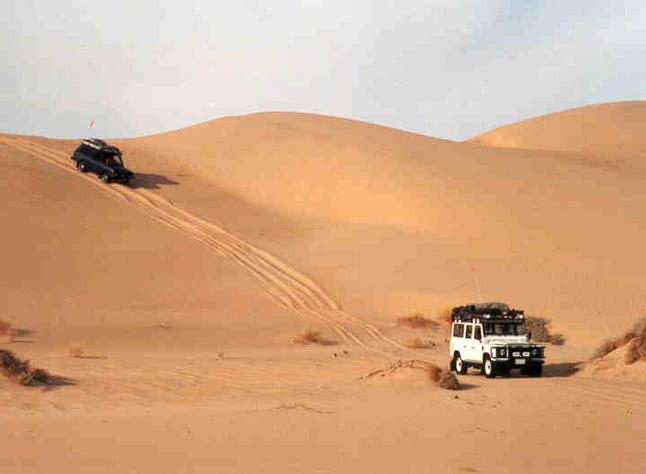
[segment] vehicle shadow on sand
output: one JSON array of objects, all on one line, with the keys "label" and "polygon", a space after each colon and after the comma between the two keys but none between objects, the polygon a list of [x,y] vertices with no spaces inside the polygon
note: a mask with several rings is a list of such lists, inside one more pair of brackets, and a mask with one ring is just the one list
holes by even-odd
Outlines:
[{"label": "vehicle shadow on sand", "polygon": [[545,364],[543,368],[543,377],[569,377],[575,374],[580,368],[582,361],[576,362],[565,362],[561,363]]},{"label": "vehicle shadow on sand", "polygon": [[157,174],[151,173],[136,173],[134,179],[130,182],[129,186],[134,189],[159,189],[163,186],[174,185],[179,185],[180,183],[165,176]]}]

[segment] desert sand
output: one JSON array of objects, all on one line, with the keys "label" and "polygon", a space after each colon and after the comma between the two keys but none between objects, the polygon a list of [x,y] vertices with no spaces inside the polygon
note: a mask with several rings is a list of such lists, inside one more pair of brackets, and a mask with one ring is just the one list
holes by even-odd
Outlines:
[{"label": "desert sand", "polygon": [[[0,347],[14,351],[56,375],[56,385],[45,388],[22,387],[0,378],[0,471],[11,473],[54,472],[243,472],[642,472],[646,434],[646,374],[643,361],[627,367],[619,363],[620,351],[599,362],[583,364],[604,339],[619,334],[646,313],[646,256],[641,250],[646,237],[645,145],[646,101],[584,107],[513,124],[459,143],[345,119],[299,113],[264,113],[220,119],[169,133],[112,141],[122,149],[126,165],[138,174],[133,186],[103,185],[94,175],[78,173],[69,157],[79,142],[0,134],[2,229],[0,299],[5,302],[0,318],[22,330],[13,342],[0,335]],[[422,371],[405,368],[371,377],[367,375],[402,360],[421,359],[447,366],[447,328],[409,329],[395,326],[397,316],[419,312],[433,318],[446,308],[478,299],[504,301],[552,321],[553,329],[568,336],[565,346],[548,346],[544,378],[485,378],[473,371],[459,378],[463,389],[447,392],[429,382]],[[293,345],[294,336],[308,329],[319,331],[327,344]],[[416,337],[432,342],[430,349],[409,349],[406,342]],[[70,357],[70,346],[81,347],[82,357]]]}]

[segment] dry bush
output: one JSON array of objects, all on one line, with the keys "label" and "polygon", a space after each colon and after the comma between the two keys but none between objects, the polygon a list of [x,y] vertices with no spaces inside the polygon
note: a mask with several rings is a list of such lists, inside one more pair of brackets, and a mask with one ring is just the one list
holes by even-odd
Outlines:
[{"label": "dry bush", "polygon": [[457,378],[454,374],[447,370],[443,369],[436,365],[429,363],[426,368],[427,374],[430,380],[442,388],[449,390],[458,390],[460,386]]},{"label": "dry bush", "polygon": [[625,360],[627,364],[632,364],[640,360],[646,361],[646,317],[638,321],[634,326],[621,336],[604,341],[596,350],[593,359],[599,359],[603,357],[618,348],[626,344],[630,343]]},{"label": "dry bush", "polygon": [[437,318],[440,322],[445,323],[451,323],[451,318],[452,308],[445,308],[439,311],[438,310]]},{"label": "dry bush", "polygon": [[563,334],[551,334],[550,329],[551,321],[544,318],[532,316],[528,316],[525,318],[528,331],[530,331],[534,340],[538,342],[548,342],[557,345],[564,345],[566,338]]},{"label": "dry bush", "polygon": [[10,342],[12,342],[18,337],[19,337],[25,333],[27,331],[16,329],[18,328],[9,328],[6,332],[6,333],[9,338]]},{"label": "dry bush", "polygon": [[434,364],[424,360],[414,359],[410,360],[399,360],[396,362],[390,362],[388,368],[376,370],[360,378],[365,379],[377,376],[384,376],[395,372],[402,368],[413,369],[419,369],[424,370],[431,381],[442,388],[450,390],[458,390],[460,387],[457,377],[449,371],[441,368]]},{"label": "dry bush", "polygon": [[646,327],[643,331],[635,336],[632,340],[629,347],[628,351],[626,355],[626,364],[632,364],[640,360],[646,361]]},{"label": "dry bush", "polygon": [[420,338],[415,338],[407,341],[405,344],[406,347],[416,349],[425,349],[434,347],[436,345],[430,340],[426,341]]},{"label": "dry bush", "polygon": [[405,316],[397,318],[396,324],[399,326],[411,328],[435,328],[440,324],[436,321],[425,317],[421,314],[417,313],[410,316]]},{"label": "dry bush", "polygon": [[51,379],[49,374],[43,369],[32,368],[28,360],[23,360],[16,356],[10,351],[0,349],[0,368],[7,377],[16,382],[22,385],[29,385],[48,384]]},{"label": "dry bush", "polygon": [[84,351],[80,344],[76,343],[72,343],[67,346],[67,348],[68,354],[72,357],[76,358],[80,358],[84,355]]},{"label": "dry bush", "polygon": [[320,332],[307,329],[307,330],[294,336],[291,343],[298,344],[325,344],[328,342],[321,336]]},{"label": "dry bush", "polygon": [[3,320],[0,320],[0,334],[8,334],[11,328],[11,323],[7,322]]}]

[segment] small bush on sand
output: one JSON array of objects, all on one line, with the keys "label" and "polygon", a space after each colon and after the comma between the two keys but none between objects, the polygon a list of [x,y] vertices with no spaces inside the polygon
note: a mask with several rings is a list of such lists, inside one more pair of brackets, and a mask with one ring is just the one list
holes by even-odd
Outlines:
[{"label": "small bush on sand", "polygon": [[445,323],[451,323],[451,318],[452,308],[445,308],[438,311],[437,318],[440,322]]},{"label": "small bush on sand", "polygon": [[646,318],[642,318],[634,326],[621,336],[604,341],[597,349],[592,359],[598,359],[603,357],[618,348],[626,344],[630,344],[626,355],[626,364],[632,364],[640,360],[646,361]]},{"label": "small bush on sand", "polygon": [[405,344],[406,347],[414,349],[426,349],[434,347],[436,345],[430,340],[424,340],[420,338],[415,338],[407,341]]},{"label": "small bush on sand", "polygon": [[0,349],[0,368],[5,376],[22,385],[29,385],[48,384],[50,381],[50,376],[44,369],[31,368],[29,361],[21,359],[9,351]]},{"label": "small bush on sand", "polygon": [[307,330],[293,337],[292,343],[297,344],[326,344],[326,340],[321,336],[320,332],[311,330]]},{"label": "small bush on sand", "polygon": [[431,381],[435,383],[442,388],[450,390],[458,390],[460,386],[457,377],[453,373],[434,364],[429,363],[426,370],[428,376]]},{"label": "small bush on sand", "polygon": [[377,376],[385,376],[401,369],[420,369],[425,371],[429,379],[435,384],[444,389],[453,390],[458,390],[460,387],[459,381],[455,375],[449,371],[441,368],[434,364],[427,361],[416,359],[410,360],[400,360],[390,363],[388,368],[376,370],[360,378],[365,379]]},{"label": "small bush on sand", "polygon": [[411,328],[434,328],[439,325],[437,321],[425,317],[421,314],[417,313],[410,316],[405,316],[397,318],[396,324],[399,326]]},{"label": "small bush on sand", "polygon": [[0,334],[4,335],[9,333],[10,329],[11,329],[11,325],[10,323],[3,320],[0,320]]},{"label": "small bush on sand", "polygon": [[538,342],[547,342],[556,345],[564,345],[566,338],[563,334],[551,334],[550,329],[551,321],[544,318],[532,316],[527,316],[526,319],[527,328],[531,333],[533,339]]},{"label": "small bush on sand", "polygon": [[67,348],[68,354],[72,357],[76,358],[80,358],[84,355],[84,351],[80,345],[81,344],[75,343],[70,343]]}]

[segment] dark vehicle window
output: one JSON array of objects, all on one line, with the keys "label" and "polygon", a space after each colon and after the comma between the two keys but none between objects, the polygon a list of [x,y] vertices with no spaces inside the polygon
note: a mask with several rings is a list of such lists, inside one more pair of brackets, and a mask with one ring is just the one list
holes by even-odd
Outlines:
[{"label": "dark vehicle window", "polygon": [[472,334],[473,326],[470,324],[469,323],[466,327],[466,331],[465,338],[471,338]]},{"label": "dark vehicle window", "polygon": [[122,162],[119,156],[117,155],[108,154],[104,154],[102,158],[103,163],[107,165],[108,166],[122,166]]},{"label": "dark vehicle window", "polygon": [[524,322],[509,322],[499,323],[489,322],[484,324],[484,331],[486,335],[498,335],[502,336],[511,335],[525,335],[527,331],[526,326]]},{"label": "dark vehicle window", "polygon": [[93,157],[95,154],[95,150],[92,148],[86,145],[81,145],[79,148],[79,152],[83,153],[84,154],[89,157]]},{"label": "dark vehicle window", "polygon": [[474,339],[481,340],[482,337],[481,332],[481,326],[476,326],[475,328]]},{"label": "dark vehicle window", "polygon": [[464,325],[462,324],[455,324],[454,327],[453,336],[456,337],[463,337],[464,329]]}]

